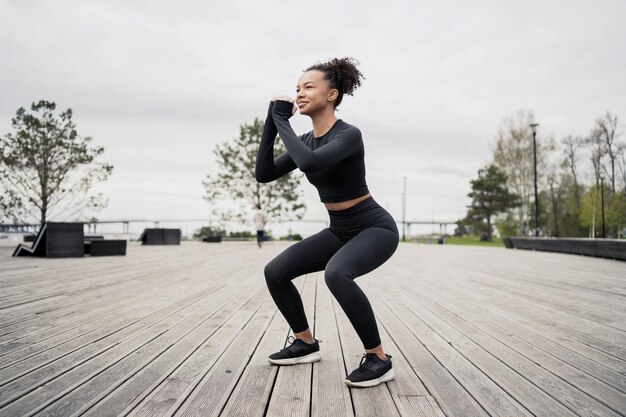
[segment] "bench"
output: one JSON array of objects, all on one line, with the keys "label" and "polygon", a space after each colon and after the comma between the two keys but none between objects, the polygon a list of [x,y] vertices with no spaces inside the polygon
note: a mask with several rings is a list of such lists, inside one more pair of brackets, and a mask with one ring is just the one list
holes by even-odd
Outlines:
[{"label": "bench", "polygon": [[13,253],[13,256],[39,256],[53,258],[76,257],[80,257],[84,256],[84,238],[83,223],[71,223],[49,222],[43,225],[39,231],[31,247],[21,244],[20,243]]},{"label": "bench", "polygon": [[74,223],[50,222],[46,222],[41,228],[35,237],[31,246],[19,244],[12,255],[17,257],[28,256],[34,256],[52,258],[82,257],[86,254],[93,256],[125,255],[127,242],[124,240],[105,240],[103,236],[99,235],[84,236],[84,224],[79,222]]}]

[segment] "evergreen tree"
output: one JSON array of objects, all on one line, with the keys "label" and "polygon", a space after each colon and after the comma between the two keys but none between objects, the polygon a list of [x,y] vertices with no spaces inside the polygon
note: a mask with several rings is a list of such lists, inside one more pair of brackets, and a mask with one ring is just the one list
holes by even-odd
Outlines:
[{"label": "evergreen tree", "polygon": [[519,196],[513,193],[509,192],[506,186],[507,180],[506,174],[493,164],[479,170],[477,179],[470,181],[472,190],[468,195],[472,200],[466,217],[474,221],[478,220],[486,222],[487,234],[487,238],[490,242],[492,238],[492,224],[491,220],[493,216],[518,206],[520,202]]}]

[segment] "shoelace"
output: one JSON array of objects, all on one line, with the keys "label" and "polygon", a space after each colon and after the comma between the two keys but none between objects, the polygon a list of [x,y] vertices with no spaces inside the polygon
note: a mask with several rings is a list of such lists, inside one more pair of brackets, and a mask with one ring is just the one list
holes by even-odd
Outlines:
[{"label": "shoelace", "polygon": [[373,355],[371,355],[363,354],[363,355],[360,361],[359,368],[357,368],[361,371],[368,370],[373,370],[373,365],[374,367],[375,363],[373,359]]},{"label": "shoelace", "polygon": [[[295,336],[291,335],[288,338],[288,343],[291,345],[287,347],[290,347],[294,344],[296,340],[301,340],[304,344],[305,342],[300,339],[297,339]],[[322,341],[323,340],[315,339],[313,340],[317,340],[318,343],[321,343]]]}]

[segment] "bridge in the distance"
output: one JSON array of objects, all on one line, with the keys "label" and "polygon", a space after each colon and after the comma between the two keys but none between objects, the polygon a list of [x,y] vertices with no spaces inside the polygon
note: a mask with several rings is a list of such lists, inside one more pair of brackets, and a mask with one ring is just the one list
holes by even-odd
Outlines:
[{"label": "bridge in the distance", "polygon": [[[206,218],[159,219],[135,218],[133,219],[110,219],[90,221],[91,220],[83,220],[83,223],[95,231],[97,225],[114,224],[120,224],[122,227],[121,233],[126,234],[130,233],[130,224],[135,223],[151,224],[158,228],[161,224],[192,223],[203,223],[210,224],[212,219]],[[447,234],[447,225],[456,225],[456,221],[431,219],[432,220],[409,220],[405,222],[407,228],[406,233],[410,233],[411,226],[416,225],[424,225],[439,226],[439,234]],[[0,224],[0,232],[9,233],[36,233],[40,226],[39,224]],[[328,224],[329,219],[300,219],[289,222],[300,223],[309,223]],[[404,222],[396,220],[398,225],[402,225]]]}]

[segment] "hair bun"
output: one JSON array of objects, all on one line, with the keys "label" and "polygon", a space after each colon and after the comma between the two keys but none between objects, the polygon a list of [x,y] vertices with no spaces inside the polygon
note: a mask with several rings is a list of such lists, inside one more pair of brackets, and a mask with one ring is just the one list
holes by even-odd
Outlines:
[{"label": "hair bun", "polygon": [[308,68],[306,71],[313,70],[318,70],[324,72],[326,76],[325,79],[329,80],[331,88],[335,88],[339,91],[339,95],[335,103],[335,108],[340,104],[344,94],[352,95],[356,89],[361,85],[361,80],[365,78],[358,69],[359,62],[355,59],[351,57],[344,57],[342,58],[334,58],[325,62],[319,62]]}]

